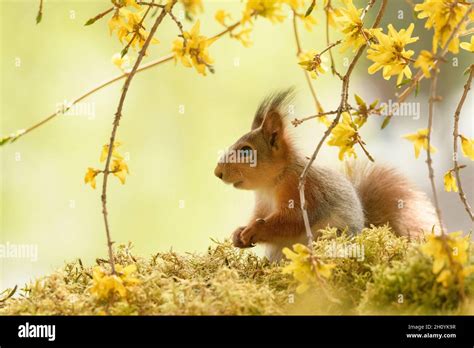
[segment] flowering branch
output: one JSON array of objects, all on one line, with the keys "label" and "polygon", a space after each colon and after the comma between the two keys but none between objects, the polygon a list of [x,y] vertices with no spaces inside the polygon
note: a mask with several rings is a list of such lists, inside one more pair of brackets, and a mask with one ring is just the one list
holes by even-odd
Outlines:
[{"label": "flowering branch", "polygon": [[[318,98],[314,87],[311,80],[308,72],[307,71],[303,71],[306,80],[311,93],[317,108],[318,113],[323,113],[324,111],[323,107]],[[296,13],[297,12],[293,11],[293,28],[297,50],[296,55],[298,56],[303,52],[301,42],[299,36],[297,25],[297,18]]]},{"label": "flowering branch", "polygon": [[[124,84],[114,120],[109,143],[108,151],[104,169],[103,170],[103,180],[101,200],[102,202],[102,210],[106,232],[108,250],[112,274],[115,274],[115,267],[112,248],[113,242],[111,239],[110,230],[108,219],[107,202],[107,189],[108,177],[110,173],[109,168],[114,147],[116,135],[122,115],[122,110],[131,81],[135,75],[148,47],[150,44],[157,29],[168,12],[165,8],[157,18],[143,46],[140,51],[136,61]],[[176,2],[176,0],[174,0],[169,9],[169,12]]]},{"label": "flowering branch", "polygon": [[[29,127],[25,129],[21,129],[16,132],[4,137],[0,139],[0,146],[7,143],[12,143],[27,134],[54,119],[58,116],[64,114],[73,106],[102,89],[114,83],[127,77],[130,73],[126,72],[98,85],[75,99],[63,109],[55,111],[55,112]],[[162,64],[173,60],[175,54],[168,54],[157,59],[138,68],[135,73],[139,73]],[[240,25],[240,20],[215,35],[211,38],[214,39],[219,38],[230,32]]]},{"label": "flowering branch", "polygon": [[[308,246],[312,251],[313,235],[311,230],[311,226],[306,208],[305,191],[305,184],[308,173],[311,166],[315,160],[322,146],[329,135],[339,122],[340,119],[343,112],[349,110],[350,106],[348,104],[348,94],[350,77],[356,65],[367,45],[368,44],[363,44],[358,50],[342,80],[341,102],[338,108],[336,117],[324,133],[315,150],[306,165],[299,179],[299,191],[301,208],[308,242]],[[387,0],[382,0],[382,3],[372,28],[374,28],[378,26],[383,16],[387,4]],[[365,14],[374,4],[376,0],[371,0],[366,8]]]},{"label": "flowering branch", "polygon": [[[471,4],[465,14],[454,29],[448,39],[442,52],[440,56],[433,58],[435,59],[433,65],[429,67],[428,71],[435,71],[438,67],[439,63],[443,61],[445,56],[448,52],[451,41],[455,38],[463,24],[468,19],[471,12],[474,8],[472,4]],[[424,77],[423,71],[420,69],[415,75],[415,77],[411,81],[408,87],[398,96],[397,100],[399,105],[406,100],[417,87],[419,83]],[[390,121],[392,114],[387,116],[383,123],[382,128],[384,128]],[[392,111],[392,113],[397,110],[398,106]]]}]

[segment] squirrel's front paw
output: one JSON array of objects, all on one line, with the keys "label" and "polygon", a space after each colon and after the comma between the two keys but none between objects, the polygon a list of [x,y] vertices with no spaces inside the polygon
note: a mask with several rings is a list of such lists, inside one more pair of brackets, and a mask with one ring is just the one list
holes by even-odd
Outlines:
[{"label": "squirrel's front paw", "polygon": [[239,227],[233,232],[232,237],[233,244],[235,247],[242,248],[248,248],[253,246],[254,245],[248,244],[244,244],[241,238],[241,236],[242,232],[247,228],[244,226],[240,226],[242,227]]}]

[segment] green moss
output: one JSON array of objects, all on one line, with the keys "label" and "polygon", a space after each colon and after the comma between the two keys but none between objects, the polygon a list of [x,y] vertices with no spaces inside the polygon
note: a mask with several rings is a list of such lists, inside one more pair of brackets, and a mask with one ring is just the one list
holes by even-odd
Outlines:
[{"label": "green moss", "polygon": [[[465,299],[461,299],[459,287],[454,286],[446,288],[438,282],[432,272],[432,260],[419,252],[418,244],[393,235],[388,227],[366,229],[357,236],[338,235],[334,229],[327,229],[314,245],[315,253],[325,261],[336,264],[330,279],[323,284],[298,296],[295,291],[296,285],[291,276],[282,274],[281,270],[285,262],[273,264],[246,251],[236,249],[228,242],[216,242],[203,254],[179,254],[172,252],[159,253],[147,259],[132,255],[131,246],[119,246],[116,251],[116,262],[124,266],[134,264],[137,268],[135,276],[141,283],[129,288],[125,298],[106,301],[97,299],[90,291],[93,283],[93,266],[83,266],[80,259],[66,264],[63,268],[34,282],[11,297],[0,301],[0,314],[7,315],[13,314],[104,315],[151,315],[156,314],[205,315],[353,314],[392,313],[397,314],[468,313],[473,314],[473,277],[467,278],[463,288]],[[342,255],[337,253],[345,251],[362,251],[363,245],[363,254]],[[106,268],[107,260],[97,259],[96,263]]]}]

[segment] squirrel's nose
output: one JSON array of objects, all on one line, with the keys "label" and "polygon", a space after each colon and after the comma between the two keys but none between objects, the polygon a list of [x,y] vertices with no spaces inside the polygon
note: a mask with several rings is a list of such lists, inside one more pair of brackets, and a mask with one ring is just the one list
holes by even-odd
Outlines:
[{"label": "squirrel's nose", "polygon": [[219,167],[216,167],[215,171],[214,172],[215,175],[220,179],[222,179],[223,175],[223,173]]}]

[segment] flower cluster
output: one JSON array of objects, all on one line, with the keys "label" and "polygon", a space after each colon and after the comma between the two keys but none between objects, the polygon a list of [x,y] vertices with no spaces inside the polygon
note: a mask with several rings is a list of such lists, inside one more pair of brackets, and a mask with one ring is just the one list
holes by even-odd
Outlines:
[{"label": "flower cluster", "polygon": [[344,42],[341,48],[341,52],[344,52],[347,48],[352,47],[353,52],[357,51],[364,44],[372,37],[371,31],[363,28],[363,23],[361,17],[364,9],[357,9],[354,5],[352,0],[343,0],[345,7],[338,9],[335,15],[334,20],[336,24],[344,35]]},{"label": "flower cluster", "polygon": [[[110,34],[116,33],[117,37],[121,43],[136,49],[141,49],[144,45],[150,33],[143,28],[144,10],[142,10],[135,12],[124,7],[116,8],[114,15],[109,19],[108,24]],[[159,41],[154,37],[150,43],[159,43]],[[139,5],[136,6],[140,9]]]},{"label": "flower cluster", "polygon": [[293,278],[297,281],[299,285],[296,289],[297,293],[302,293],[308,290],[310,286],[320,283],[320,277],[329,278],[334,267],[334,265],[324,263],[314,257],[311,253],[309,248],[301,244],[295,244],[292,251],[288,248],[284,248],[283,252],[290,261],[288,265],[284,267],[282,272],[285,274],[292,274]]},{"label": "flower cluster", "polygon": [[439,236],[432,234],[428,235],[426,243],[421,246],[421,251],[426,255],[433,259],[433,263],[432,272],[437,276],[436,281],[447,287],[452,283],[456,283],[463,284],[464,278],[474,271],[474,265],[468,266],[469,236],[462,236],[462,230],[448,234]]},{"label": "flower cluster", "polygon": [[[426,19],[425,28],[429,29],[433,28],[434,32],[432,43],[432,50],[435,54],[438,48],[445,48],[446,45],[456,27],[469,9],[471,5],[468,1],[450,0],[424,0],[423,3],[418,4],[415,6],[415,10],[419,14],[416,16],[420,19]],[[449,51],[456,54],[459,50],[459,39],[456,35],[451,41],[448,46]],[[460,31],[465,30],[467,23],[465,22],[460,26]],[[471,12],[469,19],[474,21],[474,12]]]},{"label": "flower cluster", "polygon": [[124,267],[119,264],[115,265],[116,274],[110,274],[101,267],[99,266],[95,267],[93,271],[93,284],[89,291],[100,300],[107,301],[118,298],[119,299],[126,299],[129,288],[141,283],[138,279],[132,276],[136,271],[136,265],[131,265]]},{"label": "flower cluster", "polygon": [[323,63],[326,62],[326,58],[322,56],[315,50],[311,50],[307,52],[301,52],[298,57],[299,59],[299,64],[304,70],[308,71],[313,79],[317,78],[321,74],[323,74],[329,70]]},{"label": "flower cluster", "polygon": [[201,75],[206,75],[206,68],[209,69],[214,60],[209,55],[208,50],[209,46],[218,38],[208,38],[200,34],[200,21],[198,20],[193,27],[190,32],[184,32],[183,38],[175,40],[172,49],[175,55],[175,61],[179,61],[186,67],[194,67]]},{"label": "flower cluster", "polygon": [[388,34],[385,34],[381,31],[373,31],[373,33],[378,42],[371,45],[367,52],[367,58],[375,62],[369,67],[368,72],[373,74],[381,69],[383,70],[383,77],[388,80],[392,75],[398,75],[397,84],[400,84],[405,76],[410,79],[412,75],[409,64],[414,53],[414,50],[405,50],[406,45],[417,41],[418,37],[411,37],[414,27],[413,23],[406,29],[401,29],[398,33],[390,23],[388,26]]},{"label": "flower cluster", "polygon": [[[129,174],[129,170],[128,166],[125,161],[124,157],[116,149],[122,144],[119,142],[115,142],[112,149],[112,156],[111,154],[112,161],[109,172],[118,178],[122,184],[125,184],[126,179],[126,175]],[[96,178],[99,173],[103,173],[104,171],[90,167],[87,170],[84,180],[85,184],[90,184],[93,189],[97,188],[96,187]],[[101,163],[106,161],[108,155],[109,149],[109,145],[107,144],[103,146],[100,158]]]},{"label": "flower cluster", "polygon": [[359,137],[358,134],[358,127],[353,121],[349,112],[344,112],[342,115],[342,119],[333,129],[331,133],[331,138],[328,140],[327,145],[339,147],[339,160],[343,160],[345,156],[352,157],[356,158],[357,156],[354,150],[354,146],[357,142]]}]

